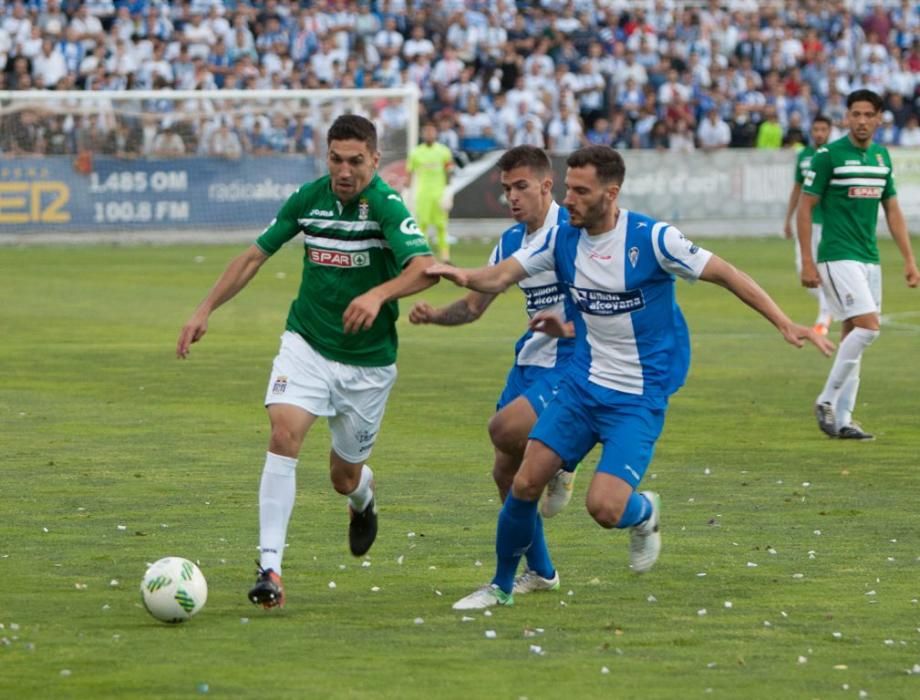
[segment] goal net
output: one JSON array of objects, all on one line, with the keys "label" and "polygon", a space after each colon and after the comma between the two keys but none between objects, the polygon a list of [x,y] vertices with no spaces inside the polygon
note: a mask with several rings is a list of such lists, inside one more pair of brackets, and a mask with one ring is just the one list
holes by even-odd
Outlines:
[{"label": "goal net", "polygon": [[349,112],[370,118],[377,126],[381,157],[380,174],[396,188],[404,186],[404,159],[418,137],[418,100],[414,87],[355,90],[54,92],[48,91],[0,92],[0,234],[105,232],[110,234],[163,232],[181,235],[262,229],[290,194],[302,184],[325,173],[326,133],[335,117]]}]

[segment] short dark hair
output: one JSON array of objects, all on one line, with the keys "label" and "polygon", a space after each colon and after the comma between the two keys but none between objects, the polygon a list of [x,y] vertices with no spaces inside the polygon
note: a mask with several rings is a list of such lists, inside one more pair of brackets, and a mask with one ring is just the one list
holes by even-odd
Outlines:
[{"label": "short dark hair", "polygon": [[830,117],[824,114],[819,114],[813,118],[813,124],[820,122],[825,123],[829,126],[832,126],[832,121]]},{"label": "short dark hair", "polygon": [[333,141],[355,140],[365,143],[371,153],[375,153],[377,149],[377,135],[375,126],[371,121],[362,116],[351,114],[347,114],[337,117],[327,132],[327,146]]},{"label": "short dark hair", "polygon": [[528,167],[534,172],[544,176],[552,173],[552,166],[549,158],[541,148],[529,145],[518,145],[505,152],[497,162],[497,166],[501,172],[506,172],[521,167]]},{"label": "short dark hair", "polygon": [[883,107],[883,99],[875,92],[868,89],[860,89],[852,92],[847,96],[846,105],[849,110],[854,103],[862,101],[871,103],[875,112],[881,111]]},{"label": "short dark hair", "polygon": [[625,178],[625,164],[621,155],[614,149],[608,146],[593,145],[578,149],[569,156],[566,163],[569,168],[579,168],[591,165],[595,167],[598,178],[604,184],[614,183],[621,186]]}]

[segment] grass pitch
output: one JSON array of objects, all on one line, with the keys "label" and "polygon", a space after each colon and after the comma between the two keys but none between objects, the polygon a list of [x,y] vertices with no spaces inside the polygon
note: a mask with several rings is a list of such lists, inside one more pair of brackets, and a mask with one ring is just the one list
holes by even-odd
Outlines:
[{"label": "grass pitch", "polygon": [[[627,571],[627,535],[595,527],[581,504],[594,461],[586,460],[570,507],[546,526],[563,585],[560,592],[519,597],[514,608],[463,617],[449,605],[491,577],[497,497],[490,477],[491,453],[485,428],[524,322],[518,292],[504,294],[480,322],[462,328],[412,327],[401,318],[400,376],[371,462],[378,477],[381,533],[369,556],[359,561],[347,554],[345,501],[327,483],[328,433],[318,424],[300,457],[298,493],[284,566],[289,606],[266,614],[245,601],[257,554],[257,489],[268,433],[261,397],[302,263],[295,245],[278,254],[242,294],[212,317],[210,332],[184,363],[173,358],[177,331],[239,246],[0,248],[0,445],[0,698],[557,698],[908,698],[920,696],[920,549],[915,499],[920,439],[917,410],[920,291],[905,288],[895,247],[885,240],[885,309],[889,321],[864,360],[857,418],[880,438],[870,445],[831,441],[819,434],[810,411],[830,364],[812,348],[795,351],[764,321],[714,285],[679,283],[679,296],[691,327],[694,357],[689,382],[673,399],[666,426],[643,486],[663,493],[663,555],[653,572],[639,578]],[[155,621],[141,608],[138,585],[147,563],[172,553],[198,561],[210,584],[209,604],[191,623],[172,627]],[[776,240],[712,240],[703,243],[749,272],[798,320],[811,322],[815,304],[797,284],[790,246]],[[473,266],[486,258],[488,245],[468,243],[456,249],[456,262]],[[463,293],[444,282],[421,296],[443,304]]]}]

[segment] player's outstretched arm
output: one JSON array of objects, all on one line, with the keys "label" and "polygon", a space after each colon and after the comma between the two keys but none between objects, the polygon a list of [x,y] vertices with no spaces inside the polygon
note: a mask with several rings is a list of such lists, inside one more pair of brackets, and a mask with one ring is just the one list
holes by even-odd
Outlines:
[{"label": "player's outstretched arm", "polygon": [[796,347],[802,347],[806,340],[812,343],[826,356],[830,356],[835,346],[825,337],[817,334],[810,328],[794,323],[765,291],[748,275],[714,254],[704,268],[700,279],[722,286],[730,291],[746,304],[757,311],[774,325],[782,334],[785,340]]},{"label": "player's outstretched arm", "polygon": [[203,301],[198,306],[190,319],[181,329],[176,348],[177,357],[183,359],[188,356],[190,345],[200,340],[207,331],[209,317],[212,312],[235,296],[255,275],[268,257],[257,245],[253,245],[232,260]]},{"label": "player's outstretched arm", "polygon": [[495,298],[495,294],[488,294],[472,291],[462,298],[444,307],[435,308],[425,301],[419,301],[411,309],[409,315],[409,321],[414,324],[431,324],[448,326],[461,325],[474,322],[479,319]]},{"label": "player's outstretched arm", "polygon": [[796,218],[798,244],[800,248],[802,261],[801,284],[809,288],[817,288],[820,284],[820,278],[812,252],[812,212],[819,199],[813,195],[803,192],[799,200]]},{"label": "player's outstretched arm", "polygon": [[421,255],[410,258],[399,275],[355,298],[350,302],[343,315],[343,326],[346,333],[353,333],[371,328],[383,304],[387,302],[417,293],[437,283],[438,279],[426,274],[426,269],[431,266],[433,259],[431,255]]},{"label": "player's outstretched arm", "polygon": [[436,264],[427,269],[427,274],[442,277],[449,280],[462,287],[488,294],[498,294],[513,284],[528,276],[522,265],[513,257],[508,257],[499,264],[477,268],[459,268],[445,264]]},{"label": "player's outstretched arm", "polygon": [[905,279],[909,287],[917,287],[920,282],[920,276],[911,246],[907,224],[902,211],[896,197],[891,197],[882,201],[882,205],[884,209],[889,230],[904,260],[904,271]]}]

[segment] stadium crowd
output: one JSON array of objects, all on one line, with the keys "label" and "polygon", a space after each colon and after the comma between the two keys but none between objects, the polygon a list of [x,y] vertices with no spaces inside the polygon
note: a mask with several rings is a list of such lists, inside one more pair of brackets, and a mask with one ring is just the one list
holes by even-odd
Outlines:
[{"label": "stadium crowd", "polygon": [[[420,92],[422,118],[437,124],[440,139],[462,163],[492,149],[527,143],[563,153],[590,143],[685,152],[730,147],[777,148],[806,141],[811,121],[819,112],[830,116],[837,134],[844,130],[845,95],[862,86],[884,95],[886,111],[877,139],[886,145],[920,146],[920,4],[913,2],[702,0],[531,0],[313,0],[187,0],[179,3],[154,0],[0,0],[0,90],[262,89],[367,88],[415,84]],[[255,117],[195,113],[202,105],[184,106],[196,118],[176,119],[171,106],[142,118],[117,118],[103,124],[38,110],[0,111],[0,149],[9,155],[63,154],[86,150],[122,155],[175,156],[194,152],[228,157],[316,151],[316,117],[278,112]],[[405,123],[406,113],[396,102],[383,100],[371,115],[384,128]]]}]

